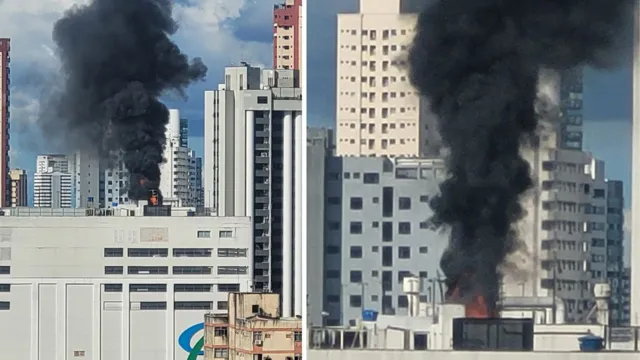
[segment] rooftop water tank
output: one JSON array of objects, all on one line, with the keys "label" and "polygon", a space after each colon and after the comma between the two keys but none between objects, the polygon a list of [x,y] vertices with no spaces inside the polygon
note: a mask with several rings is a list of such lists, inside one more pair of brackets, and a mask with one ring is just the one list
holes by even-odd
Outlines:
[{"label": "rooftop water tank", "polygon": [[580,346],[580,351],[585,352],[597,352],[601,351],[604,347],[604,340],[602,337],[593,335],[586,335],[578,339]]},{"label": "rooftop water tank", "polygon": [[374,310],[368,309],[366,309],[362,311],[362,321],[369,322],[373,322],[377,321],[378,313],[379,312]]}]

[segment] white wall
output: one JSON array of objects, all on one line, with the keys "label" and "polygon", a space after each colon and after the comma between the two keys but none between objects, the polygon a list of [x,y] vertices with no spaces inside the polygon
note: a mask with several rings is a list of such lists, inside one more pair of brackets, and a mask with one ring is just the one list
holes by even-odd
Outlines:
[{"label": "white wall", "polygon": [[341,351],[329,350],[309,350],[306,355],[306,360],[333,360],[337,359],[346,360],[438,360],[442,359],[453,360],[514,360],[512,359],[524,360],[634,360],[638,358],[638,353],[609,353],[557,352],[553,353],[549,352],[487,352],[427,351],[378,350],[371,351],[367,350],[346,350]]}]

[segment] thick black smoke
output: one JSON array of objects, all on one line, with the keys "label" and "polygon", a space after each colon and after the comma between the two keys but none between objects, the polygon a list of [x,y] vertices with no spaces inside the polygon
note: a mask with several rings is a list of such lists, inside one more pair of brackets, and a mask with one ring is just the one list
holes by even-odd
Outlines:
[{"label": "thick black smoke", "polygon": [[165,127],[168,122],[168,109],[158,99],[165,91],[174,91],[183,96],[186,87],[192,82],[203,79],[208,69],[198,57],[190,61],[170,38],[177,30],[177,24],[172,18],[172,2],[168,0],[92,0],[88,5],[73,7],[54,25],[53,36],[62,63],[65,79],[62,91],[55,99],[53,108],[57,114],[52,114],[57,126],[72,135],[68,139],[77,150],[91,150],[105,159],[121,158],[131,175],[128,195],[132,199],[147,199],[149,188],[157,188],[160,180],[159,166],[163,160],[163,149],[165,142]]},{"label": "thick black smoke", "polygon": [[533,184],[528,163],[519,154],[525,139],[535,136],[539,120],[534,108],[537,96],[538,74],[541,68],[560,71],[586,65],[597,66],[609,65],[614,47],[621,38],[629,38],[623,32],[629,28],[634,0],[436,0],[419,15],[415,40],[409,55],[412,82],[431,103],[432,111],[439,117],[438,124],[441,137],[450,154],[448,161],[449,178],[441,184],[441,195],[432,200],[435,225],[449,225],[453,230],[448,250],[441,259],[441,265],[450,286],[460,287],[465,294],[483,294],[489,304],[494,305],[499,291],[500,266],[515,248],[517,240],[515,224],[524,215],[519,199]]}]

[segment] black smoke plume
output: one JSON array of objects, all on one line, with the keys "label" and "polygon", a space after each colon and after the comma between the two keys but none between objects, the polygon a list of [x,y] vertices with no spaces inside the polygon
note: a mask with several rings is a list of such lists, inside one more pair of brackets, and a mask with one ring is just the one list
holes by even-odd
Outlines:
[{"label": "black smoke plume", "polygon": [[441,259],[441,265],[450,287],[453,283],[466,293],[483,295],[490,306],[495,306],[499,292],[500,266],[517,245],[516,223],[524,214],[519,199],[533,184],[528,163],[519,154],[527,138],[535,137],[539,119],[534,108],[537,96],[538,72],[542,69],[561,71],[587,65],[596,67],[610,65],[618,40],[629,37],[623,32],[630,28],[634,0],[434,0],[419,16],[414,42],[409,55],[412,83],[429,101],[433,111],[438,117],[439,132],[449,153],[447,160],[449,178],[440,185],[441,194],[430,202],[435,214],[432,220],[437,225],[451,227],[452,233],[448,249]]},{"label": "black smoke plume", "polygon": [[186,87],[192,82],[204,79],[208,69],[199,58],[189,59],[170,38],[179,28],[172,17],[172,2],[168,0],[92,0],[88,5],[72,7],[54,26],[53,36],[62,65],[64,80],[62,89],[53,102],[55,126],[71,135],[65,138],[75,150],[90,151],[108,160],[121,159],[130,174],[128,197],[136,200],[148,198],[148,188],[157,188],[160,180],[159,166],[163,161],[163,150],[165,142],[165,128],[168,121],[168,109],[158,99],[166,91],[173,91],[184,97]]}]

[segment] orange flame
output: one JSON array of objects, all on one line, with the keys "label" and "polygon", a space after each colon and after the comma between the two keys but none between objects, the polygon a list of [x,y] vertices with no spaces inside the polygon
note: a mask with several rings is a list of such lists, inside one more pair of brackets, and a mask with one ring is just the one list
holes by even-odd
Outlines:
[{"label": "orange flame", "polygon": [[460,303],[465,305],[465,316],[471,318],[489,318],[496,317],[496,315],[491,309],[485,298],[480,294],[476,294],[470,297],[470,299],[465,299],[462,294],[460,289],[457,284],[449,293],[447,297],[447,301],[451,303]]}]

